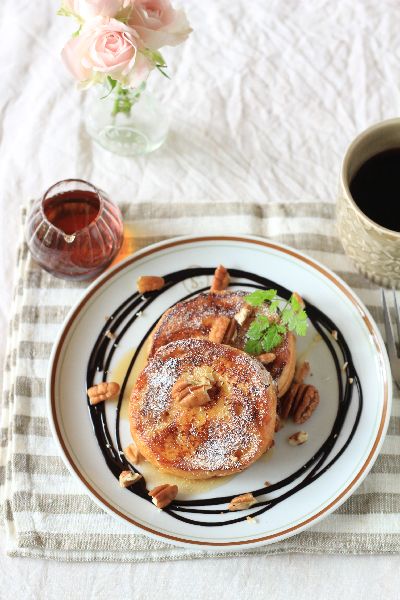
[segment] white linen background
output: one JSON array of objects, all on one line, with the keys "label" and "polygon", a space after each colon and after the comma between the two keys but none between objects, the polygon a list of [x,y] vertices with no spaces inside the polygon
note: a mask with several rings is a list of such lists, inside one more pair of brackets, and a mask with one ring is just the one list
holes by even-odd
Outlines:
[{"label": "white linen background", "polygon": [[[399,115],[400,85],[400,7],[396,1],[352,0],[275,1],[263,0],[182,0],[195,32],[184,46],[164,52],[173,78],[171,82],[153,73],[150,85],[169,108],[174,119],[168,141],[158,153],[137,159],[118,158],[93,145],[87,138],[81,119],[83,95],[76,90],[58,55],[73,26],[70,20],[55,16],[57,0],[2,0],[0,7],[1,58],[0,63],[1,156],[0,275],[0,359],[4,357],[6,330],[9,314],[21,204],[57,180],[75,176],[87,179],[106,190],[115,201],[188,202],[254,201],[258,202],[335,201],[340,162],[348,142],[370,123]],[[121,594],[133,598],[170,597],[203,598],[296,598],[300,600],[318,595],[331,598],[399,598],[400,557],[277,556],[151,564],[64,564],[28,559],[10,559],[0,553],[0,598],[107,598]]]}]

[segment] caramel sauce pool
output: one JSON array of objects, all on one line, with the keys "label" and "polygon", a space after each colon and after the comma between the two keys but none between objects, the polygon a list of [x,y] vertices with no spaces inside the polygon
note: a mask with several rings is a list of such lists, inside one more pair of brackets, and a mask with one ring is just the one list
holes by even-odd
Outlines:
[{"label": "caramel sauce pool", "polygon": [[296,361],[297,365],[300,364],[305,361],[309,360],[309,358],[312,352],[317,345],[323,341],[322,337],[317,332],[312,338],[307,345],[301,352],[297,354],[297,359]]}]

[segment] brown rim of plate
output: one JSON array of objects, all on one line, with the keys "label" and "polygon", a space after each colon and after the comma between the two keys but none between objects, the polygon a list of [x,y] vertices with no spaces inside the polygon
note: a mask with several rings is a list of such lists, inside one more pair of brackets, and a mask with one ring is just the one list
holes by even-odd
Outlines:
[{"label": "brown rim of plate", "polygon": [[101,497],[80,472],[74,463],[63,441],[55,410],[55,378],[57,366],[64,340],[71,326],[81,309],[99,288],[114,275],[129,265],[144,257],[169,248],[190,243],[209,241],[230,241],[250,243],[273,249],[293,257],[309,265],[321,273],[336,285],[352,303],[356,307],[373,338],[376,349],[379,355],[381,369],[383,364],[383,355],[379,341],[375,334],[374,328],[363,307],[348,289],[327,270],[309,258],[289,248],[271,242],[249,237],[215,235],[177,239],[170,242],[160,243],[155,247],[139,252],[118,265],[102,278],[79,303],[68,319],[61,336],[58,341],[51,369],[50,396],[52,418],[59,442],[71,468],[94,497],[98,499],[108,510],[128,522],[154,535],[185,544],[221,547],[237,546],[269,541],[279,537],[292,535],[298,530],[329,512],[343,499],[364,474],[381,440],[385,424],[388,405],[388,380],[386,376],[386,371],[382,368],[384,383],[384,394],[382,415],[377,435],[372,448],[360,470],[346,488],[331,502],[317,513],[298,524],[277,533],[254,539],[229,542],[218,542],[191,540],[159,532],[139,523],[122,513]]}]

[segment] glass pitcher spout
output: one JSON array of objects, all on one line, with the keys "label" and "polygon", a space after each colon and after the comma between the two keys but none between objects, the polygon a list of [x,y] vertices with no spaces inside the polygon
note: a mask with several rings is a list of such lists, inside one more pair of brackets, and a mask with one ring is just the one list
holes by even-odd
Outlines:
[{"label": "glass pitcher spout", "polygon": [[70,244],[74,242],[76,237],[76,234],[68,235],[64,234],[64,239],[66,243]]}]

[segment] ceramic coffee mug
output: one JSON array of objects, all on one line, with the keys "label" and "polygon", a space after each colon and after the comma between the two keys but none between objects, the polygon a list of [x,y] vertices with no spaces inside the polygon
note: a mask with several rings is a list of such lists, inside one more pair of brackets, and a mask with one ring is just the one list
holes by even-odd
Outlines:
[{"label": "ceramic coffee mug", "polygon": [[[337,220],[339,235],[346,253],[352,258],[361,273],[376,283],[383,286],[400,288],[400,232],[396,232],[379,225],[366,216],[356,204],[350,192],[350,183],[360,166],[373,156],[383,151],[395,148],[400,148],[400,119],[393,119],[378,123],[361,133],[350,145],[345,155],[341,168],[340,187],[337,205]],[[375,200],[382,203],[385,198],[379,197]]]}]

